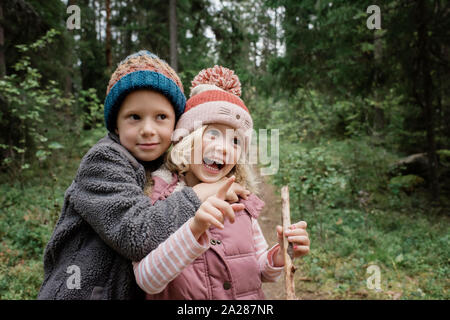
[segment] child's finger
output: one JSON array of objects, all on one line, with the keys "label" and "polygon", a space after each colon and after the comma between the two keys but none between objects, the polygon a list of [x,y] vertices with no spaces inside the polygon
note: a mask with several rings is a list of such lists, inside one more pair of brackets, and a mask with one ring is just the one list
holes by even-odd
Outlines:
[{"label": "child's finger", "polygon": [[238,195],[234,192],[230,190],[229,190],[227,194],[226,199],[229,203],[235,203],[239,201]]},{"label": "child's finger", "polygon": [[283,237],[283,233],[282,226],[278,225],[276,228],[278,241],[279,239],[280,241]]},{"label": "child's finger", "polygon": [[210,202],[207,201],[202,205],[204,210],[207,214],[211,215],[217,220],[223,224],[224,220],[224,217],[221,211],[212,205]]},{"label": "child's finger", "polygon": [[288,241],[293,243],[297,245],[301,245],[306,246],[310,245],[310,241],[309,237],[305,236],[289,236],[288,239]]},{"label": "child's finger", "polygon": [[250,194],[250,191],[249,191],[243,187],[239,184],[237,183],[233,183],[232,187],[232,191],[236,194],[242,198],[246,200],[248,199],[248,195]]},{"label": "child's finger", "polygon": [[235,181],[235,177],[233,176],[229,178],[228,178],[222,187],[220,187],[216,195],[216,197],[222,200],[225,200],[226,198],[227,193],[231,186],[234,182]]},{"label": "child's finger", "polygon": [[225,226],[212,215],[207,211],[202,208],[199,211],[199,220],[202,221],[208,225],[213,225],[220,229],[223,229],[224,227]]},{"label": "child's finger", "polygon": [[245,205],[243,204],[237,203],[233,203],[235,204],[231,204],[231,206],[234,212],[237,212],[245,209]]},{"label": "child's finger", "polygon": [[288,236],[308,236],[308,232],[304,229],[299,228],[295,229],[290,229],[286,230],[285,235]]},{"label": "child's finger", "polygon": [[309,253],[310,251],[310,247],[308,246],[304,246],[294,245],[293,250],[294,248],[294,254],[296,257],[301,256],[303,256]]},{"label": "child's finger", "polygon": [[[231,223],[234,223],[235,219],[235,216],[233,207],[228,203],[222,199],[220,199],[216,197],[210,197],[209,200],[213,206],[220,210],[224,215],[228,217]],[[235,209],[236,208],[243,208],[239,210],[242,210],[246,207],[242,204],[233,204]]]},{"label": "child's finger", "polygon": [[208,215],[206,219],[207,219],[207,220],[210,224],[215,226],[220,229],[224,229],[224,225],[219,221],[212,216],[210,215]]},{"label": "child's finger", "polygon": [[296,228],[306,229],[307,227],[307,223],[305,221],[302,221],[298,222],[288,227],[291,229],[298,229]]}]

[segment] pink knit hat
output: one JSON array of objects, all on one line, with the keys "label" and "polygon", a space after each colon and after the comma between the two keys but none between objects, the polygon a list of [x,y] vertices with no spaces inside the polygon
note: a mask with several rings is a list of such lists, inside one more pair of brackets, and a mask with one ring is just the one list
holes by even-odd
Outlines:
[{"label": "pink knit hat", "polygon": [[175,130],[173,134],[173,141],[176,143],[202,125],[211,124],[225,124],[232,127],[245,137],[247,147],[253,128],[253,122],[248,109],[239,97],[241,94],[241,85],[238,76],[234,74],[234,71],[221,66],[216,65],[212,68],[204,69],[194,78],[192,82],[190,98],[187,100],[185,110],[178,122]]}]

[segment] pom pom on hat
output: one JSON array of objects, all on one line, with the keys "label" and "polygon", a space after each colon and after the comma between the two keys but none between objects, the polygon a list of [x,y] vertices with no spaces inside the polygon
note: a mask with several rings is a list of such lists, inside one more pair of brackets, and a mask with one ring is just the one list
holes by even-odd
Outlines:
[{"label": "pom pom on hat", "polygon": [[[241,84],[237,75],[234,74],[234,71],[227,68],[220,66],[216,65],[212,68],[204,69],[192,80],[191,85],[191,91],[196,87],[203,84],[207,84],[214,85],[222,89],[227,92],[231,93],[237,96],[241,96]],[[193,95],[191,92],[191,96]]]}]

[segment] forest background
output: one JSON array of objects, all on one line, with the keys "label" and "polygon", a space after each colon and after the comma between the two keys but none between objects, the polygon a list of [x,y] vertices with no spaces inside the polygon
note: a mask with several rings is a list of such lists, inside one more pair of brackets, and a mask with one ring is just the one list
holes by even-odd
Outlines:
[{"label": "forest background", "polygon": [[[1,0],[0,10],[0,299],[35,299],[43,278],[43,252],[60,213],[65,191],[73,179],[82,156],[106,131],[103,122],[103,103],[108,80],[116,65],[127,55],[142,49],[150,50],[169,62],[179,73],[188,97],[190,81],[201,69],[219,64],[235,70],[242,83],[243,98],[250,110],[257,129],[278,130],[280,158],[277,174],[262,177],[277,190],[289,184],[292,220],[306,220],[312,242],[310,255],[297,261],[297,295],[329,299],[449,299],[450,127],[450,2],[441,0],[346,1],[296,0],[169,0],[118,1],[114,0]],[[371,13],[366,11],[370,5],[378,5],[381,28],[370,28]],[[71,4],[80,9],[79,29],[74,22]]]}]

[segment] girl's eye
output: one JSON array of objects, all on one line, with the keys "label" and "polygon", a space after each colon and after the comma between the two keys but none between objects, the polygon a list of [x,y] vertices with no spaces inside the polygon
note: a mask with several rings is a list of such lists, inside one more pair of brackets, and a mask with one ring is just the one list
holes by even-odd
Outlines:
[{"label": "girl's eye", "polygon": [[159,114],[157,117],[158,120],[163,120],[167,118],[167,115],[163,114]]},{"label": "girl's eye", "polygon": [[139,120],[140,118],[140,116],[136,114],[131,114],[129,117],[133,120]]},{"label": "girl's eye", "polygon": [[215,138],[220,136],[220,132],[218,130],[212,129],[207,131],[207,135],[210,139],[214,140]]}]

